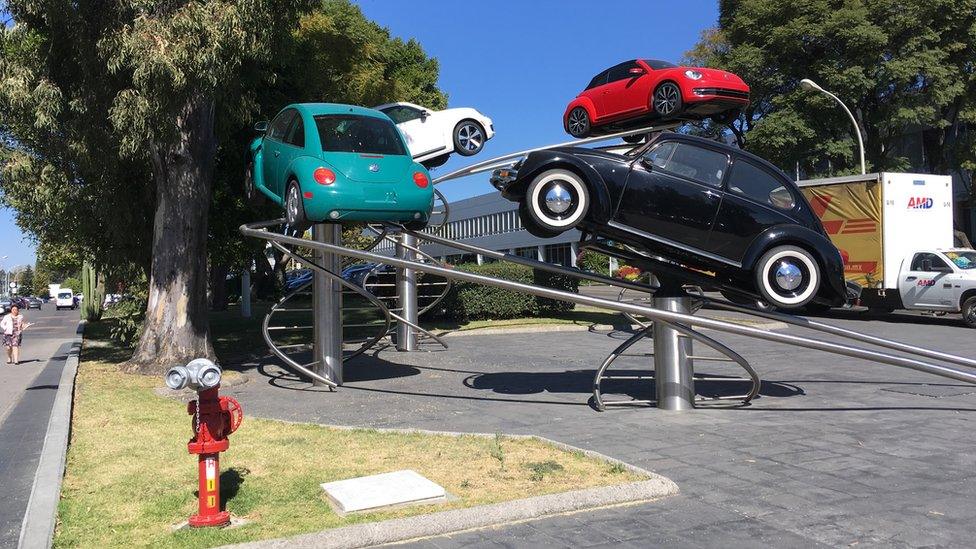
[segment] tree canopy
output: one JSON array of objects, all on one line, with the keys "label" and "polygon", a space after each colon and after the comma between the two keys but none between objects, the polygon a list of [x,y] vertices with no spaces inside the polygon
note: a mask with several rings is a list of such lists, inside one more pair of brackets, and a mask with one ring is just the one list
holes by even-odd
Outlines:
[{"label": "tree canopy", "polygon": [[938,172],[958,171],[968,183],[976,163],[976,143],[972,129],[976,123],[976,1],[972,0],[811,0],[789,3],[772,0],[721,0],[718,27],[707,31],[688,56],[690,62],[723,68],[739,74],[751,87],[752,102],[738,123],[748,135],[746,147],[792,172],[797,164],[809,175],[849,173],[859,168],[853,126],[843,111],[826,95],[800,89],[798,81],[807,77],[835,94],[849,106],[863,129],[869,170],[906,169],[910,160],[901,144],[906,133],[922,130],[928,170]]},{"label": "tree canopy", "polygon": [[0,199],[16,210],[17,223],[46,249],[64,251],[93,263],[103,272],[131,273],[133,264],[142,269],[149,286],[147,325],[131,365],[139,371],[156,371],[173,363],[211,354],[205,311],[208,266],[225,270],[248,264],[262,245],[244,241],[236,229],[244,221],[281,215],[271,207],[255,210],[244,203],[241,191],[247,142],[255,136],[250,128],[255,120],[268,117],[289,102],[330,101],[368,105],[394,100],[410,100],[441,109],[447,99],[436,87],[438,68],[417,43],[393,38],[346,0],[305,1],[267,0],[208,0],[91,2],[11,0],[7,7],[15,25],[0,30]]}]

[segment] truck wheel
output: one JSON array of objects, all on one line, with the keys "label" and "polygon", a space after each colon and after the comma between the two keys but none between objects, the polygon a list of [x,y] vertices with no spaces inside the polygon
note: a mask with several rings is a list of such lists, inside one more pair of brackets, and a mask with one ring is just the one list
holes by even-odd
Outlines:
[{"label": "truck wheel", "polygon": [[773,306],[785,309],[795,309],[803,307],[815,297],[820,285],[821,277],[819,265],[814,257],[804,249],[791,245],[775,246],[766,252],[757,263],[754,273],[756,288],[765,301]]},{"label": "truck wheel", "polygon": [[976,296],[967,299],[963,304],[961,310],[962,314],[962,318],[967,327],[972,328],[976,328]]}]

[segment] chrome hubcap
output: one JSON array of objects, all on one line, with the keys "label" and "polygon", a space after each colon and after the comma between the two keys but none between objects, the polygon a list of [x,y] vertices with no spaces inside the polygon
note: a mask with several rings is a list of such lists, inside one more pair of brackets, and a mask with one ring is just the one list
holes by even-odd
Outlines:
[{"label": "chrome hubcap", "polygon": [[569,210],[572,204],[572,196],[570,192],[561,185],[558,184],[553,186],[547,191],[544,199],[547,207],[550,211],[558,215],[564,213]]},{"label": "chrome hubcap", "polygon": [[680,93],[676,86],[670,84],[666,84],[658,89],[655,95],[655,110],[662,115],[667,115],[672,113],[677,107]]},{"label": "chrome hubcap", "polygon": [[287,204],[288,221],[292,223],[296,221],[298,216],[298,191],[293,185],[289,190]]},{"label": "chrome hubcap", "polygon": [[585,130],[587,125],[586,114],[582,109],[576,109],[571,112],[569,119],[569,125],[571,133],[579,135]]},{"label": "chrome hubcap", "polygon": [[779,265],[776,269],[774,277],[778,286],[784,290],[789,291],[796,290],[802,282],[802,271],[795,264],[785,261],[781,261]]},{"label": "chrome hubcap", "polygon": [[462,148],[469,151],[476,151],[481,147],[484,140],[481,130],[473,124],[466,124],[458,130],[458,141]]}]

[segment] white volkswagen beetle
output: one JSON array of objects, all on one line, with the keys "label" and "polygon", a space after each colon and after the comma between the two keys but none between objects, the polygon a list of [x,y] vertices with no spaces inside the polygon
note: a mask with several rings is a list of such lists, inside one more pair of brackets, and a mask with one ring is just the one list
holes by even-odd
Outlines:
[{"label": "white volkswagen beetle", "polygon": [[494,131],[491,119],[472,108],[453,108],[440,111],[433,110],[407,102],[398,102],[373,107],[390,117],[406,137],[409,149],[414,159],[429,168],[437,167],[445,163],[452,152],[467,156],[475,155],[481,151],[486,141],[493,137]]}]

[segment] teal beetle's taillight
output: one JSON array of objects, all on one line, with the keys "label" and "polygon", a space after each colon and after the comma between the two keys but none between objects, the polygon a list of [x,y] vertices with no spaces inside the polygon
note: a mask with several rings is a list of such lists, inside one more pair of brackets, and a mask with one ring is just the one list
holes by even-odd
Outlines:
[{"label": "teal beetle's taillight", "polygon": [[419,188],[426,188],[429,183],[429,179],[424,173],[420,172],[415,172],[413,175],[413,180]]},{"label": "teal beetle's taillight", "polygon": [[323,167],[320,167],[313,171],[313,177],[316,182],[321,185],[330,185],[334,183],[336,179],[335,173],[328,169]]}]

